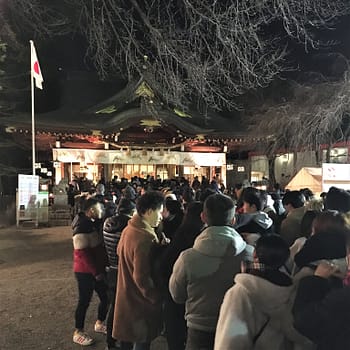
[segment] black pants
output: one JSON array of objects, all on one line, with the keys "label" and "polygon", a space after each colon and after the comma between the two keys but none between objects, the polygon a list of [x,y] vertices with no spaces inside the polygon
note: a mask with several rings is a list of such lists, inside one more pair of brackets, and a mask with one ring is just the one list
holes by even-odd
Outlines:
[{"label": "black pants", "polygon": [[207,332],[189,328],[188,329],[186,346],[186,350],[213,350],[214,346],[215,332]]},{"label": "black pants", "polygon": [[166,299],[164,303],[164,312],[163,314],[165,326],[165,334],[167,341],[169,350],[184,350],[185,348],[187,329],[185,317],[185,305],[181,305],[177,304],[172,300],[170,294]]},{"label": "black pants", "polygon": [[100,302],[98,308],[98,314],[97,319],[101,321],[105,320],[107,314],[108,306],[107,286],[104,280],[97,281],[93,275],[89,273],[82,273],[76,272],[75,275],[78,283],[79,299],[77,307],[75,313],[75,329],[84,329],[84,325],[86,313],[92,297],[94,289],[98,295]]},{"label": "black pants", "polygon": [[108,290],[108,294],[110,302],[107,317],[107,338],[106,336],[107,345],[111,347],[115,345],[115,340],[112,336],[113,324],[114,319],[115,301],[116,296],[117,274],[117,269],[115,269],[111,268],[107,273]]}]

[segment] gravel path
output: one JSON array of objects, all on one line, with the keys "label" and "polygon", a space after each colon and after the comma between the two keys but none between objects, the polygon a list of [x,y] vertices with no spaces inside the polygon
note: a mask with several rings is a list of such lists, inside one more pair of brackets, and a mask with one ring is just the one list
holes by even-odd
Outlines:
[{"label": "gravel path", "polygon": [[[83,347],[72,343],[72,335],[74,324],[73,316],[77,298],[76,284],[72,270],[72,256],[71,233],[70,227],[58,227],[30,229],[12,227],[0,230],[0,350],[77,350]],[[96,343],[87,348],[93,350],[101,350],[105,348],[104,336],[99,334],[93,334],[93,326],[97,311],[97,296],[94,296],[88,311],[86,322],[86,330],[96,339]],[[164,338],[158,337],[152,345],[152,350],[166,350],[167,348]]]}]

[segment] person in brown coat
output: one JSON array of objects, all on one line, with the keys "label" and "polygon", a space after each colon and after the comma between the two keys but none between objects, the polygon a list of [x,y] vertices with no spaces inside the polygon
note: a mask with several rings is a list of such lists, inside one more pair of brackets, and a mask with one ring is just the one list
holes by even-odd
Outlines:
[{"label": "person in brown coat", "polygon": [[[129,220],[128,225],[123,231],[117,250],[119,258],[118,277],[113,329],[112,337],[122,342],[122,349],[125,342],[134,343],[134,350],[149,350],[151,341],[158,336],[161,322],[161,293],[156,287],[152,275],[152,270],[151,257],[153,248],[159,244],[159,240],[153,228],[158,226],[162,218],[164,198],[160,192],[147,192],[139,198],[136,204],[137,213]],[[130,346],[123,349],[130,348]]]},{"label": "person in brown coat", "polygon": [[301,231],[301,222],[303,217],[305,213],[305,198],[301,191],[289,191],[283,196],[282,202],[285,208],[287,213],[287,217],[282,221],[280,230],[280,234],[282,238],[286,241],[289,246],[293,245],[296,239],[300,238],[302,236]]}]

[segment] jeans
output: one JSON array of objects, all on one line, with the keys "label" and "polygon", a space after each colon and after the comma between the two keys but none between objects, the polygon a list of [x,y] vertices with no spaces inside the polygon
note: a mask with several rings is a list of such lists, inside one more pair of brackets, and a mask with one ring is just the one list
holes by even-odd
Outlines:
[{"label": "jeans", "polygon": [[184,349],[189,350],[213,350],[214,346],[215,332],[207,332],[199,330],[188,328],[187,337],[186,348]]},{"label": "jeans", "polygon": [[80,330],[84,329],[84,325],[86,313],[92,297],[94,289],[98,295],[100,302],[98,308],[98,315],[97,319],[101,321],[105,320],[107,314],[108,306],[107,285],[103,280],[97,281],[93,275],[89,273],[82,273],[76,272],[75,275],[78,283],[79,299],[77,307],[75,313],[75,328]]}]

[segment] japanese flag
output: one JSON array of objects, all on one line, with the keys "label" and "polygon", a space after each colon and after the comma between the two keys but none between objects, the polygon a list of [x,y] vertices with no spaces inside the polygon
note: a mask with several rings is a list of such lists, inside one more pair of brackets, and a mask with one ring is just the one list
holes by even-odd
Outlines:
[{"label": "japanese flag", "polygon": [[40,89],[43,89],[42,85],[43,81],[43,77],[41,71],[34,44],[32,40],[30,40],[31,52],[31,77],[35,79],[35,86]]}]

